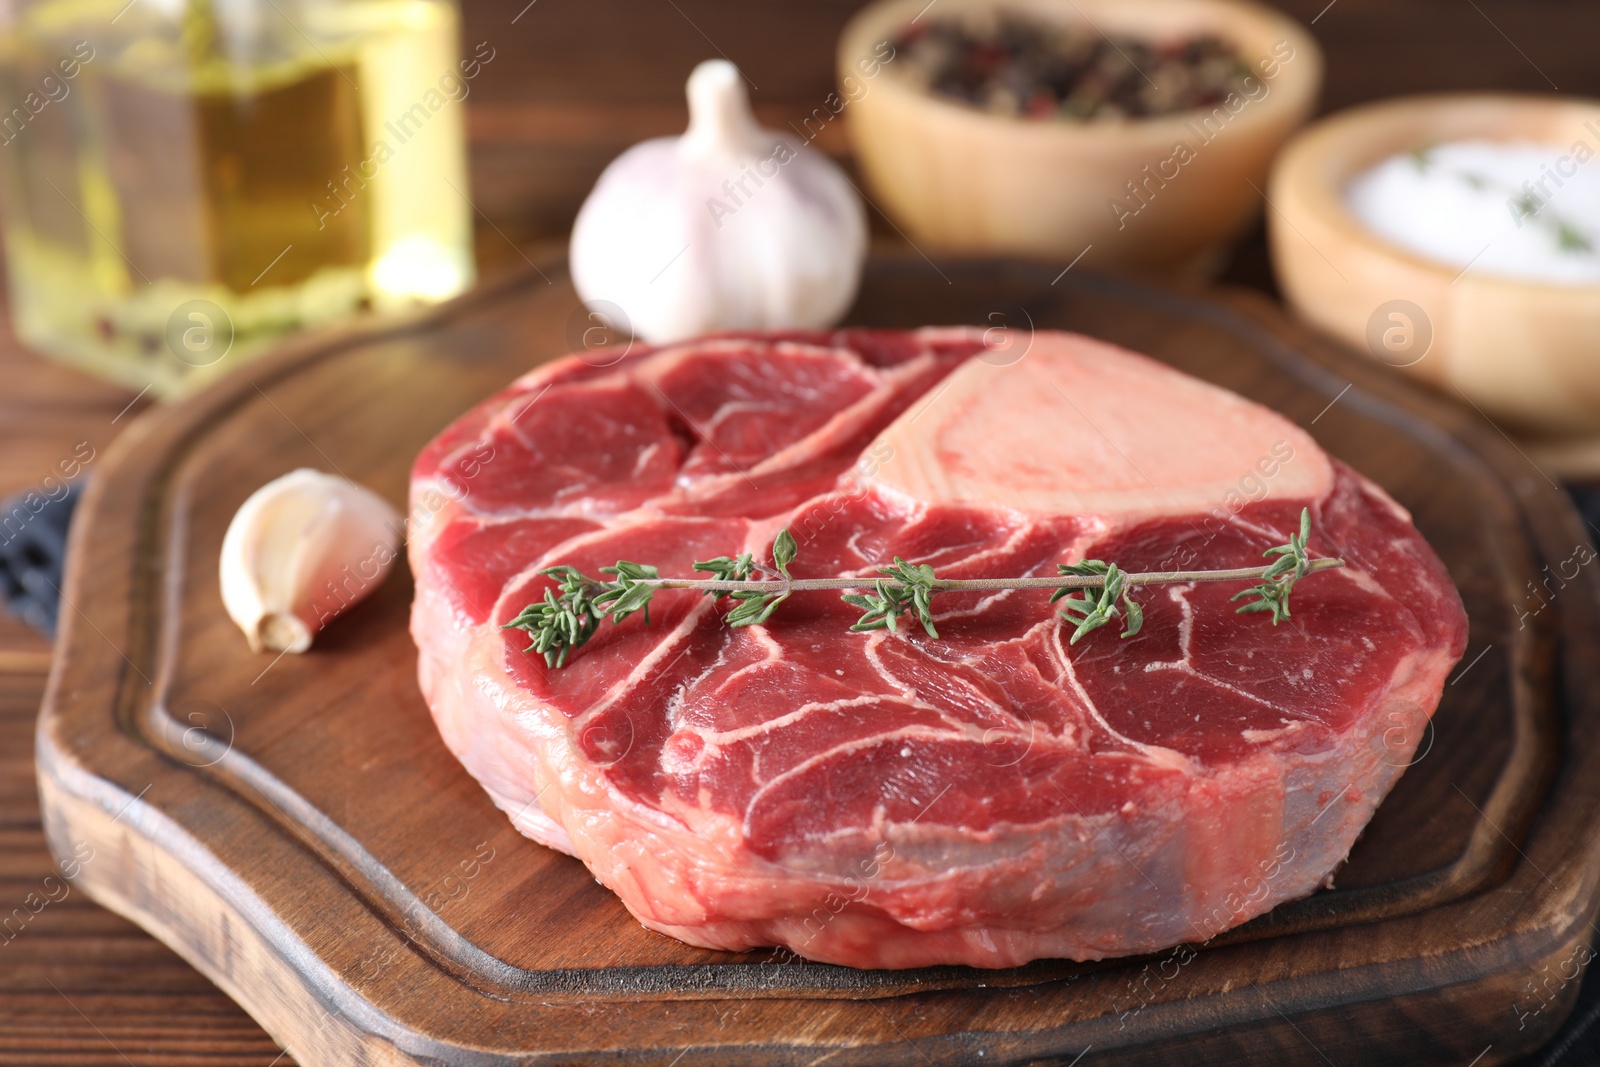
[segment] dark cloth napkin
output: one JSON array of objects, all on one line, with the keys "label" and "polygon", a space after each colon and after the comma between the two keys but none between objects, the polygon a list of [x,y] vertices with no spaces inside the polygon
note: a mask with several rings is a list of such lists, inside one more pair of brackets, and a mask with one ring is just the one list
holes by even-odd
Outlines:
[{"label": "dark cloth napkin", "polygon": [[1517,1062],[1516,1067],[1600,1067],[1600,969],[1591,964],[1588,968],[1581,986],[1577,1005],[1554,1038],[1538,1052]]},{"label": "dark cloth napkin", "polygon": [[39,487],[13,496],[0,503],[0,597],[8,611],[48,636],[54,636],[59,615],[61,577],[64,564],[68,528],[82,489],[76,483],[60,486],[63,491],[52,494]]},{"label": "dark cloth napkin", "polygon": [[[1580,989],[1578,1003],[1556,1037],[1539,1052],[1519,1062],[1518,1067],[1600,1067],[1600,969],[1590,963]],[[1569,486],[1569,493],[1592,533],[1600,528],[1600,486]]]}]

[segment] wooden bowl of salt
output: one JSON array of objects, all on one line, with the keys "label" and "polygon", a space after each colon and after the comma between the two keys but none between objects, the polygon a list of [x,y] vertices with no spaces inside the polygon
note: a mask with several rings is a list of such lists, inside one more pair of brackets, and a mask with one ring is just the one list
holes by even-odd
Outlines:
[{"label": "wooden bowl of salt", "polygon": [[1285,147],[1270,176],[1269,242],[1278,283],[1289,302],[1304,319],[1380,360],[1470,403],[1508,431],[1536,442],[1535,451],[1563,471],[1600,471],[1600,101],[1550,96],[1490,94],[1441,94],[1398,99],[1341,112],[1304,130]]}]

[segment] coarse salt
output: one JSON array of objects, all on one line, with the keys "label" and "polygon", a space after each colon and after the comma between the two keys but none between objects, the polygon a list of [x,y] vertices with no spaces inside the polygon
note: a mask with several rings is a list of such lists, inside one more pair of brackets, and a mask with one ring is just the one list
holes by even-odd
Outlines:
[{"label": "coarse salt", "polygon": [[1345,194],[1351,211],[1375,233],[1409,251],[1442,264],[1476,273],[1575,285],[1600,282],[1600,165],[1592,148],[1581,141],[1569,147],[1525,142],[1460,141],[1430,146],[1392,156],[1356,177]]}]

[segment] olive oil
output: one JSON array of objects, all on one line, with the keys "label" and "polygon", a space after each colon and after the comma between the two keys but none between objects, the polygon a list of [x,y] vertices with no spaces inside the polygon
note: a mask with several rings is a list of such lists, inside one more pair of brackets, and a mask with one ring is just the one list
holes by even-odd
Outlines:
[{"label": "olive oil", "polygon": [[0,129],[0,158],[7,212],[6,238],[14,318],[23,341],[140,388],[171,396],[207,379],[284,333],[372,308],[386,310],[453,297],[473,279],[464,155],[464,96],[481,60],[457,61],[457,9],[446,0],[133,0],[40,0],[17,11],[0,53]]}]

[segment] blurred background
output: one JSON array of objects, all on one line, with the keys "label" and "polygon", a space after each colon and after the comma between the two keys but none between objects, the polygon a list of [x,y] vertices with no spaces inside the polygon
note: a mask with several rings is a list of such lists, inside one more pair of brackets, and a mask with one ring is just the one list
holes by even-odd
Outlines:
[{"label": "blurred background", "polygon": [[[640,139],[682,132],[688,119],[683,82],[698,61],[723,56],[745,72],[758,119],[778,131],[798,127],[836,87],[835,54],[841,32],[862,3],[844,0],[464,0],[457,39],[421,35],[416,55],[396,57],[397,65],[477,60],[463,95],[464,165],[456,170],[450,133],[428,157],[460,194],[436,219],[396,221],[396,248],[419,226],[439,253],[394,291],[423,300],[438,299],[563,253],[575,215],[605,165]],[[26,937],[0,943],[0,1063],[289,1064],[289,1058],[228,998],[144,932],[74,893],[34,918]],[[1401,94],[1478,89],[1600,97],[1600,6],[1575,0],[1294,0],[1275,5],[1303,23],[1322,48],[1326,68],[1318,115]],[[164,391],[89,375],[67,363],[45,360],[12,330],[19,309],[8,305],[0,333],[0,498],[32,490],[48,478],[74,480]],[[50,660],[50,640],[19,617],[0,617],[0,895],[20,899],[53,868],[38,822],[30,739]],[[1264,221],[1260,217],[1215,267],[1216,280],[1276,294]],[[371,307],[373,294],[342,289],[336,278],[296,311],[261,310],[259,320],[314,325]],[[46,265],[23,282],[49,288],[29,300],[30,338],[48,335],[50,300],[71,300],[101,282],[67,268],[53,280]],[[860,180],[844,123],[829,123],[813,142]],[[874,243],[901,244],[901,232],[872,207],[868,217]],[[50,114],[46,108],[16,140],[44,142]],[[301,148],[271,145],[267,154],[292,170]],[[137,135],[147,143],[175,135],[157,120]],[[177,224],[155,217],[145,221],[155,244]],[[148,176],[152,198],[179,196],[159,175]],[[342,89],[330,79],[322,107],[336,110]],[[131,0],[118,19],[134,20],[151,0]],[[290,270],[293,261],[272,261],[269,247],[259,260],[266,269]],[[0,163],[18,167],[16,146],[0,145]],[[115,335],[124,322],[89,323],[88,328]],[[166,329],[170,299],[148,328]],[[14,74],[10,90],[21,98],[29,81]],[[265,221],[259,241],[274,244],[274,222]],[[11,33],[26,4],[6,9]],[[30,193],[42,203],[52,194],[42,185]],[[73,474],[59,466],[74,456]]]}]

